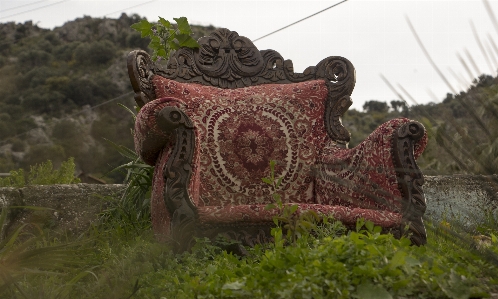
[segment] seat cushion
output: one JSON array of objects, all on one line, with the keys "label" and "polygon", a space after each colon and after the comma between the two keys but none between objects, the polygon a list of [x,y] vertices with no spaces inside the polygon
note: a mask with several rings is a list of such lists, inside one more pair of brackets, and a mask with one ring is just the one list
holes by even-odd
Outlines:
[{"label": "seat cushion", "polygon": [[[281,188],[277,192],[282,196],[284,201],[300,203],[314,203],[312,166],[316,163],[318,154],[328,138],[324,125],[324,113],[328,90],[323,80],[318,80],[292,84],[270,84],[234,89],[223,89],[192,83],[180,83],[156,75],[152,80],[155,88],[156,97],[166,105],[180,106],[193,121],[196,135],[196,146],[193,165],[194,169],[190,191],[193,201],[199,206],[213,206],[222,207],[230,205],[266,204],[272,202],[273,189],[260,179],[269,175],[269,160],[277,161],[275,172],[277,177],[283,177]],[[146,105],[155,105],[151,102]]]}]

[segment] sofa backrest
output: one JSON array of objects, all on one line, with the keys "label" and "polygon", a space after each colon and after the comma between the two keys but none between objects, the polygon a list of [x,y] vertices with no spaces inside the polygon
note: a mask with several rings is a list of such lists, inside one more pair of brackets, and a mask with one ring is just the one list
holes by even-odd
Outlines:
[{"label": "sofa backrest", "polygon": [[269,177],[269,160],[276,160],[275,176],[283,178],[278,191],[286,201],[306,203],[314,203],[313,167],[322,148],[328,138],[323,122],[324,106],[328,93],[324,80],[316,80],[290,84],[269,84],[233,89],[224,89],[192,83],[181,83],[155,75],[152,81],[155,88],[156,95],[160,100],[179,107],[188,115],[193,122],[196,136],[196,145],[194,157],[193,185],[198,179],[199,198],[193,200],[200,206],[216,206],[262,203],[273,202],[271,186],[262,182],[262,177]]}]

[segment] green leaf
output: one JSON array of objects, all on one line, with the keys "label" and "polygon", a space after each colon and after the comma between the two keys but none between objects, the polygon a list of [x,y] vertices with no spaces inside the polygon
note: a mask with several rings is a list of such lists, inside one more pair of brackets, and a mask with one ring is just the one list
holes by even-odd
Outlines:
[{"label": "green leaf", "polygon": [[298,209],[298,205],[292,205],[289,210],[290,210],[290,214],[294,214],[297,210]]},{"label": "green leaf", "polygon": [[371,221],[366,221],[365,226],[369,232],[372,232],[374,227],[374,223]]},{"label": "green leaf", "polygon": [[366,282],[357,286],[356,296],[355,297],[359,298],[380,299],[392,299],[392,297],[389,293],[383,286],[379,285],[374,285],[370,282]]},{"label": "green leaf", "polygon": [[243,282],[235,281],[236,282],[226,283],[224,284],[222,288],[223,290],[227,289],[232,290],[238,290],[242,288],[245,284]]},{"label": "green leaf", "polygon": [[274,160],[270,160],[270,168],[271,178],[274,179],[274,170],[276,163],[276,161]]},{"label": "green leaf", "polygon": [[169,29],[171,28],[171,23],[163,18],[159,16],[159,23],[165,27]]},{"label": "green leaf", "polygon": [[405,261],[406,264],[412,267],[414,266],[418,266],[421,265],[420,261],[415,258],[414,258],[410,256],[406,256]]},{"label": "green leaf", "polygon": [[178,30],[183,34],[188,34],[188,35],[192,34],[192,32],[190,26],[186,17],[182,17],[178,18],[172,18],[177,22],[178,28]]},{"label": "green leaf", "polygon": [[153,34],[152,27],[153,29],[153,24],[150,23],[146,20],[141,20],[140,22],[133,24],[130,27],[135,30],[141,33],[141,37],[143,38],[148,36],[152,36]]},{"label": "green leaf", "polygon": [[175,39],[173,40],[168,42],[168,44],[172,50],[177,50],[181,47],[180,46],[177,39]]},{"label": "green leaf", "polygon": [[270,185],[272,185],[272,181],[268,178],[262,178],[262,181],[267,184]]},{"label": "green leaf", "polygon": [[283,178],[284,177],[280,177],[277,182],[276,185],[277,188],[281,185]]},{"label": "green leaf", "polygon": [[277,208],[275,204],[269,204],[267,205],[266,205],[264,209],[267,210],[269,210]]},{"label": "green leaf", "polygon": [[166,59],[168,58],[168,54],[164,48],[162,48],[158,50],[157,49],[156,54],[157,56],[162,57]]},{"label": "green leaf", "polygon": [[373,233],[379,233],[379,235],[382,231],[382,227],[380,226],[374,226]]},{"label": "green leaf", "polygon": [[397,251],[393,257],[389,265],[392,268],[397,268],[395,267],[401,266],[405,264],[405,258],[407,254],[406,252],[402,251]]},{"label": "green leaf", "polygon": [[199,48],[199,44],[190,36],[185,34],[179,34],[175,36],[177,37],[176,38],[180,47],[195,48]]},{"label": "green leaf", "polygon": [[149,47],[154,50],[156,51],[162,47],[162,46],[161,42],[160,37],[156,36],[152,36],[151,38],[151,42],[149,43]]},{"label": "green leaf", "polygon": [[364,226],[365,222],[366,221],[362,218],[361,218],[357,220],[356,225],[356,230],[358,233],[363,226]]},{"label": "green leaf", "polygon": [[277,193],[275,193],[274,192],[273,197],[276,201],[277,203],[282,204],[281,197],[281,195]]}]

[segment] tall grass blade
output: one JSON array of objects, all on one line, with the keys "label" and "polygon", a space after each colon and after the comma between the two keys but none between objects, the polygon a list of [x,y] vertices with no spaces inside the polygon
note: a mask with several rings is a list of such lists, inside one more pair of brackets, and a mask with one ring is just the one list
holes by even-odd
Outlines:
[{"label": "tall grass blade", "polygon": [[476,76],[473,75],[469,67],[465,61],[461,56],[460,53],[457,53],[457,56],[459,60],[468,74],[470,79],[469,78],[469,82],[473,82],[476,77]]},{"label": "tall grass blade", "polygon": [[424,54],[429,61],[431,65],[440,77],[445,83],[452,92],[454,94],[458,93],[456,91],[441,71],[437,66],[431,57],[417,33],[413,25],[408,17],[409,16],[405,16],[407,22],[409,26],[411,31],[415,38],[418,44],[422,50]]},{"label": "tall grass blade", "polygon": [[495,70],[492,65],[488,56],[480,39],[478,35],[475,27],[473,22],[471,21],[470,20],[470,25],[472,29],[473,34],[477,44],[478,44],[479,48],[489,67],[491,72],[490,73],[490,74],[494,74],[495,72]]}]

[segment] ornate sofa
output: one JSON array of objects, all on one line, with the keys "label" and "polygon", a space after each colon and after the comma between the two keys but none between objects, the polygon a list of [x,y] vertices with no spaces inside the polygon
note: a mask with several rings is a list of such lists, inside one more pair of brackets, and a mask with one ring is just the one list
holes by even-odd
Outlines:
[{"label": "ornate sofa", "polygon": [[[128,70],[136,101],[141,108],[137,116],[134,133],[136,151],[145,162],[155,166],[151,212],[154,232],[159,238],[174,240],[181,250],[189,247],[193,236],[214,237],[221,232],[248,245],[269,240],[275,210],[265,210],[266,204],[273,203],[272,192],[280,193],[284,204],[297,204],[300,211],[311,209],[321,213],[330,214],[350,227],[362,216],[398,236],[407,233],[415,245],[426,243],[426,234],[422,219],[426,206],[422,187],[424,180],[415,160],[424,150],[427,140],[425,129],[420,123],[402,118],[392,120],[380,126],[363,142],[354,148],[347,149],[350,134],[341,124],[341,117],[353,102],[350,97],[355,84],[355,69],[347,59],[334,56],[326,58],[301,73],[294,73],[292,63],[273,50],[258,50],[250,40],[227,29],[220,29],[199,39],[200,49],[181,48],[170,57],[165,68],[153,63],[147,53],[139,50],[131,52],[128,57]],[[276,160],[275,175],[283,179],[278,191],[261,181],[269,175],[269,160]]]}]

